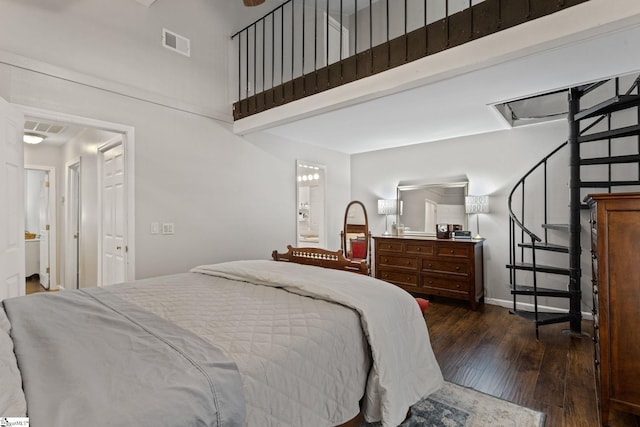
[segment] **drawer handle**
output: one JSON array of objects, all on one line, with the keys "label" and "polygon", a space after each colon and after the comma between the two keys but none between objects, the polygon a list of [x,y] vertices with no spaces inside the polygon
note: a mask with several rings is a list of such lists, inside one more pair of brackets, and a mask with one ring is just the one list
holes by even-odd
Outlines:
[{"label": "drawer handle", "polygon": [[412,277],[411,276],[407,276],[407,281],[411,281]]},{"label": "drawer handle", "polygon": [[450,251],[451,254],[454,254],[455,252],[454,248],[453,250],[452,248]]},{"label": "drawer handle", "polygon": [[417,250],[420,251],[422,250],[422,247],[418,247]]},{"label": "drawer handle", "polygon": [[410,260],[406,262],[407,266],[410,266],[411,265],[411,261]]},{"label": "drawer handle", "polygon": [[386,259],[385,257],[384,262],[388,262],[389,261],[387,257]]},{"label": "drawer handle", "polygon": [[428,268],[432,268],[432,264],[428,264]]},{"label": "drawer handle", "polygon": [[433,280],[429,280],[428,282],[429,284],[433,284]]},{"label": "drawer handle", "polygon": [[457,283],[456,288],[458,288],[459,290],[460,286],[459,283],[458,285]]},{"label": "drawer handle", "polygon": [[460,268],[458,265],[456,268],[456,271],[459,271],[460,269]]}]

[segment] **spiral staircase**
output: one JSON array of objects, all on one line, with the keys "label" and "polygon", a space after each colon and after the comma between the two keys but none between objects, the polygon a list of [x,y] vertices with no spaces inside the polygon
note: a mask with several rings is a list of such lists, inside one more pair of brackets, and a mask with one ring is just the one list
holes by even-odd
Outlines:
[{"label": "spiral staircase", "polygon": [[[586,194],[637,191],[640,186],[640,76],[624,76],[568,89],[568,112],[569,138],[541,160],[519,180],[511,192],[508,200],[510,253],[509,257],[510,285],[514,308],[509,312],[534,322],[536,329],[536,338],[539,338],[539,326],[558,323],[569,322],[571,334],[581,335],[582,304],[581,279],[581,210],[587,207],[582,203]],[[569,158],[568,179],[568,209],[558,205],[558,201],[551,198],[549,188],[554,187],[554,194],[558,193],[558,179],[552,172],[555,158]],[[569,306],[564,310],[540,310],[541,302],[550,307]],[[567,222],[562,224],[550,222],[549,218],[566,217]]]}]

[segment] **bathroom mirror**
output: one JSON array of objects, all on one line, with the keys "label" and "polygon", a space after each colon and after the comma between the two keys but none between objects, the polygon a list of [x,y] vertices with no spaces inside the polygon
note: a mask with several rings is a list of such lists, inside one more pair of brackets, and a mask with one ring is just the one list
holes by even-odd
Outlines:
[{"label": "bathroom mirror", "polygon": [[310,162],[297,160],[296,165],[296,187],[297,247],[309,247],[326,248],[326,226],[325,203],[326,169],[324,165],[317,164]]},{"label": "bathroom mirror", "polygon": [[436,224],[459,224],[467,231],[467,215],[465,211],[465,198],[468,192],[468,181],[458,181],[457,182],[413,185],[398,185],[397,190],[398,203],[402,202],[402,211],[396,216],[396,224],[400,227],[404,227],[404,234],[416,235],[436,236]]}]

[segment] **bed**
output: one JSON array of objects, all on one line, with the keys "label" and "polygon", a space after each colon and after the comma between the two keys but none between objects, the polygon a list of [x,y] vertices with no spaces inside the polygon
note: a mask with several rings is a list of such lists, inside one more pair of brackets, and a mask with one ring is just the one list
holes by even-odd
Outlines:
[{"label": "bed", "polygon": [[290,248],[286,254],[273,253],[274,260],[249,260],[199,266],[188,272],[104,287],[4,299],[0,313],[0,416],[29,417],[31,426],[111,425],[114,419],[121,425],[253,427],[286,426],[359,426],[362,420],[381,421],[383,426],[396,426],[404,420],[411,405],[438,389],[444,381],[432,352],[423,317],[413,297],[396,287],[359,273],[363,267],[343,258],[340,252]]}]

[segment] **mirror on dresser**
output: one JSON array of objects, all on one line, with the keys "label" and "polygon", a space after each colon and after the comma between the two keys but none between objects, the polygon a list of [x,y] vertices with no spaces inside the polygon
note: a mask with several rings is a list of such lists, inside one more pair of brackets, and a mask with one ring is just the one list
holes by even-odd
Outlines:
[{"label": "mirror on dresser", "polygon": [[396,218],[396,223],[399,231],[409,235],[436,236],[436,224],[459,224],[465,231],[467,227],[467,215],[465,211],[465,198],[468,193],[468,180],[444,183],[410,184],[400,184],[397,188],[397,199],[402,208]]}]

